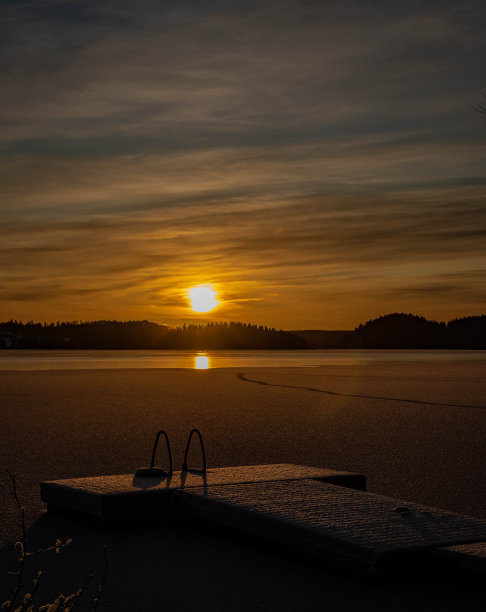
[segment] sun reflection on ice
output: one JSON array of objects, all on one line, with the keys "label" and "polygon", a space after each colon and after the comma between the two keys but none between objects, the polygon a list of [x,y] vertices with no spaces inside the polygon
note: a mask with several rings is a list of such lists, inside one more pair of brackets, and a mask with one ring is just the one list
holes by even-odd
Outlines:
[{"label": "sun reflection on ice", "polygon": [[195,363],[194,368],[197,369],[209,369],[210,365],[209,356],[203,354],[199,354],[195,356]]}]

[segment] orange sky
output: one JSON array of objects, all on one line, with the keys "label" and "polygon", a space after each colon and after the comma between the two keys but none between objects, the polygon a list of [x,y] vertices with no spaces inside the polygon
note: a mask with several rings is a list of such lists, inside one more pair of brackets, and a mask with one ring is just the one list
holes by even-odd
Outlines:
[{"label": "orange sky", "polygon": [[[243,321],[285,328],[350,329],[367,319],[391,312],[409,312],[440,320],[486,312],[486,182],[484,174],[486,127],[470,105],[481,102],[486,16],[482,1],[460,6],[439,2],[407,4],[407,10],[396,3],[368,3],[336,2],[180,3],[169,10],[164,3],[142,2],[132,9],[113,3],[49,3],[42,12],[30,4],[6,6],[11,31],[1,64],[6,93],[1,100],[3,123],[0,133],[0,258],[2,273],[1,319],[44,320],[145,319],[173,325],[194,320]],[[219,306],[206,316],[191,312],[187,298],[189,287],[210,283],[218,292]]]}]

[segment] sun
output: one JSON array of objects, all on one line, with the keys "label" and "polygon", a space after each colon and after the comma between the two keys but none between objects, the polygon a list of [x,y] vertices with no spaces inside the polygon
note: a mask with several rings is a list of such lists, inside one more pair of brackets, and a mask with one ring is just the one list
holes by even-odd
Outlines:
[{"label": "sun", "polygon": [[191,305],[193,311],[201,313],[208,312],[214,309],[220,302],[216,299],[216,292],[210,287],[206,285],[201,285],[192,288],[188,291],[188,295]]}]

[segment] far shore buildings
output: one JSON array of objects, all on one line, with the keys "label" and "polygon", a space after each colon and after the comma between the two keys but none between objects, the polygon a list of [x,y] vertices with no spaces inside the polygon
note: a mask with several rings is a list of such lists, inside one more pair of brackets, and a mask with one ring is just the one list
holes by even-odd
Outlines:
[{"label": "far shore buildings", "polygon": [[14,344],[14,336],[12,333],[8,332],[4,332],[0,337],[0,348],[13,348]]}]

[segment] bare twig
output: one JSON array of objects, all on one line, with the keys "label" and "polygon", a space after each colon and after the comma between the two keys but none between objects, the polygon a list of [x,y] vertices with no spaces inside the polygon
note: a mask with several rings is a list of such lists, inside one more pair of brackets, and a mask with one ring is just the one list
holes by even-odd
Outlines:
[{"label": "bare twig", "polygon": [[[486,106],[478,104],[474,105],[472,105],[472,108],[478,112],[486,115]],[[483,97],[485,97],[486,99],[486,93],[483,93]]]},{"label": "bare twig", "polygon": [[30,606],[29,609],[33,609],[32,603],[33,603],[34,596],[39,586],[40,581],[43,575],[41,571],[38,571],[36,578],[32,580],[32,592],[25,594],[21,605],[14,611],[22,612],[23,610],[27,610],[27,606]]},{"label": "bare twig", "polygon": [[89,575],[83,586],[79,589],[78,590],[73,599],[73,603],[70,609],[71,612],[74,608],[75,608],[81,597],[83,593],[94,576],[92,575],[93,574]]},{"label": "bare twig", "polygon": [[21,539],[16,543],[15,547],[19,552],[19,558],[18,556],[19,565],[18,569],[15,573],[17,576],[17,583],[13,590],[9,599],[9,605],[3,609],[11,610],[23,586],[23,580],[26,558],[26,549],[27,541],[25,521],[25,509],[20,502],[18,495],[16,483],[16,475],[7,468],[7,472],[10,478],[13,496],[17,505],[21,518]]},{"label": "bare twig", "polygon": [[[67,546],[71,544],[72,540],[68,539],[64,542],[58,538],[54,545],[32,551],[27,549],[27,534],[25,516],[25,509],[20,500],[17,489],[16,474],[7,469],[8,474],[10,478],[12,495],[19,511],[21,519],[20,523],[21,534],[19,539],[14,546],[19,553],[17,571],[7,572],[11,575],[17,577],[16,584],[12,589],[9,598],[4,602],[0,604],[0,611],[31,612],[35,609],[34,597],[37,592],[43,573],[39,570],[35,577],[30,579],[25,579],[25,566],[27,559],[49,551],[54,551],[57,555]],[[94,576],[89,574],[83,586],[69,596],[60,595],[51,603],[35,608],[40,612],[70,612],[75,608]],[[105,545],[104,550],[104,566],[96,595],[93,601],[93,611],[95,611],[101,598],[108,569],[109,559]]]},{"label": "bare twig", "polygon": [[97,608],[100,599],[103,591],[104,584],[108,570],[109,558],[107,554],[107,548],[105,544],[103,552],[104,554],[104,568],[102,574],[100,583],[98,587],[98,592],[96,597],[94,598],[92,611],[94,612]]}]

